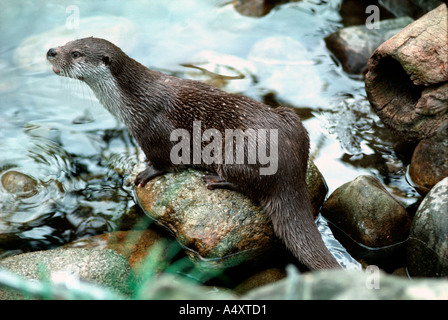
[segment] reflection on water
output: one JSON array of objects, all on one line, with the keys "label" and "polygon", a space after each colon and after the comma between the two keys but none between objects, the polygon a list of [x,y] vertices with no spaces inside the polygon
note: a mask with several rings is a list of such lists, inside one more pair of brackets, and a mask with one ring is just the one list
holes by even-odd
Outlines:
[{"label": "reflection on water", "polygon": [[355,260],[339,242],[335,238],[328,225],[327,220],[322,216],[320,214],[316,220],[316,222],[319,231],[326,246],[333,255],[338,262],[344,269],[349,270],[354,270],[358,271],[362,270],[361,264]]},{"label": "reflection on water", "polygon": [[129,192],[123,186],[123,180],[142,155],[127,132],[96,100],[90,90],[80,82],[54,75],[44,57],[48,48],[61,45],[72,39],[94,35],[112,40],[132,57],[151,68],[182,77],[207,81],[228,91],[240,93],[273,104],[284,104],[298,109],[310,134],[315,162],[324,176],[331,192],[342,184],[362,174],[373,174],[397,192],[401,200],[413,202],[415,195],[403,178],[403,163],[394,150],[395,142],[373,114],[364,96],[364,82],[351,79],[333,62],[322,39],[341,25],[338,12],[339,0],[295,2],[278,7],[262,18],[252,18],[239,15],[228,1],[193,0],[145,1],[76,1],[79,12],[79,29],[70,29],[72,11],[66,11],[71,1],[0,1],[0,125],[0,173],[13,169],[29,176],[37,182],[37,192],[34,196],[18,201],[0,186],[0,240],[6,234],[11,235],[7,249],[17,249],[17,243],[37,248],[56,246],[83,236],[114,229],[121,214],[133,205]]}]

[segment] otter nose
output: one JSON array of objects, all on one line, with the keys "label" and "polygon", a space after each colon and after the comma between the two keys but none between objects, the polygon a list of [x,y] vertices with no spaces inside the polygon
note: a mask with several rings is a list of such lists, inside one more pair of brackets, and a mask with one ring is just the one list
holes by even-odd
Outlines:
[{"label": "otter nose", "polygon": [[57,55],[57,51],[53,48],[50,48],[47,53],[47,57],[49,58],[53,58]]}]

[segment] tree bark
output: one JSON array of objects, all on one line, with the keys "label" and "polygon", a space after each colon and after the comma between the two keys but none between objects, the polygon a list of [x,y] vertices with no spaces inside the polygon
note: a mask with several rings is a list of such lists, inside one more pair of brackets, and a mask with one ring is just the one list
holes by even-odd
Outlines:
[{"label": "tree bark", "polygon": [[448,121],[448,12],[447,5],[443,4],[411,24],[377,48],[369,60],[368,71],[365,81],[367,96],[372,106],[385,125],[402,135],[407,140],[420,140],[428,138],[434,135],[443,122]]}]

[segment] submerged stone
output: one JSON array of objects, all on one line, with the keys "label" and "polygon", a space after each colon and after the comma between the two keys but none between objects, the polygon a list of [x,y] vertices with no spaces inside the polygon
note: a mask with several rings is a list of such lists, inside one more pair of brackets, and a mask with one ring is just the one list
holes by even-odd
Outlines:
[{"label": "submerged stone", "polygon": [[29,176],[20,172],[15,171],[11,170],[4,173],[1,177],[1,182],[3,187],[7,192],[25,197],[30,197],[34,195],[38,192],[38,184],[36,180]]}]

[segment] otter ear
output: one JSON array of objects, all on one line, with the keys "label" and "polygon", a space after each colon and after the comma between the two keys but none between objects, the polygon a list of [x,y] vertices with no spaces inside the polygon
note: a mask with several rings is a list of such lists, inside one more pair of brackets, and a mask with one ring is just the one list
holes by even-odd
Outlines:
[{"label": "otter ear", "polygon": [[107,66],[109,66],[111,63],[111,59],[108,55],[104,55],[102,58],[103,63]]}]

